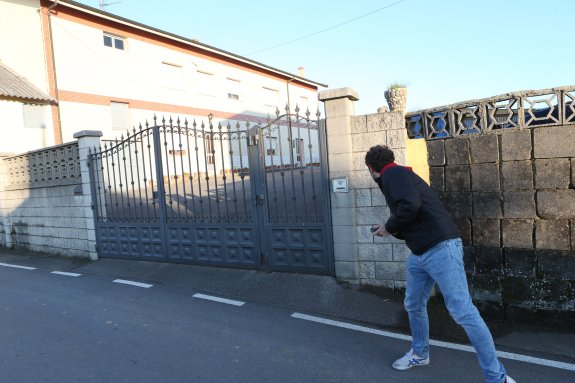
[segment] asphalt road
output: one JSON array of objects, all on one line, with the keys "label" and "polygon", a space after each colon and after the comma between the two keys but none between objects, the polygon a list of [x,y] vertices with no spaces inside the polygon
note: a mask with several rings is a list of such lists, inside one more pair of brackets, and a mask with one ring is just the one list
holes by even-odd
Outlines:
[{"label": "asphalt road", "polygon": [[[140,382],[399,382],[460,383],[483,382],[474,354],[440,347],[432,348],[432,365],[403,372],[394,371],[390,364],[410,347],[407,341],[345,328],[341,328],[294,318],[294,311],[283,306],[246,301],[242,306],[201,299],[193,295],[203,292],[171,285],[154,285],[148,288],[116,283],[109,276],[84,273],[78,276],[54,274],[49,266],[32,270],[0,266],[0,358],[2,382]],[[575,382],[575,372],[517,361],[503,360],[513,378],[522,383],[560,382],[564,383]]]}]

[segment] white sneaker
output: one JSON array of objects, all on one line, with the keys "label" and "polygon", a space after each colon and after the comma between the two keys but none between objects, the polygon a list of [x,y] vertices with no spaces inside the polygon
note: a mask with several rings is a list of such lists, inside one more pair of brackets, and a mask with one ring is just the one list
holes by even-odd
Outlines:
[{"label": "white sneaker", "polygon": [[507,375],[506,377],[506,381],[505,379],[504,383],[517,383],[514,379]]},{"label": "white sneaker", "polygon": [[[425,366],[429,365],[430,361],[430,357],[422,358],[413,353],[415,352],[411,348],[410,351],[401,358],[395,361],[392,366],[394,369],[403,371],[417,366]],[[514,381],[510,383],[515,383]]]}]

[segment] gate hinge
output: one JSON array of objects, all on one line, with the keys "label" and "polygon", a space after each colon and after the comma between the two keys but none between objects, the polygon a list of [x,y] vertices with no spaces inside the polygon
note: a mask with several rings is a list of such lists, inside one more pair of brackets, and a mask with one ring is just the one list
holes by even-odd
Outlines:
[{"label": "gate hinge", "polygon": [[262,265],[264,265],[268,263],[268,258],[265,253],[260,253],[260,260]]}]

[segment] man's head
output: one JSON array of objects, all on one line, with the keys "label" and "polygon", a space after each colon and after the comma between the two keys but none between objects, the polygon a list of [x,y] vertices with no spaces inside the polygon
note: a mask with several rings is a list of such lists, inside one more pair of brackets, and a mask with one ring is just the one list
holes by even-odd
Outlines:
[{"label": "man's head", "polygon": [[384,166],[390,163],[394,162],[394,155],[393,151],[386,146],[377,145],[372,147],[371,147],[365,156],[365,161],[366,165],[370,168],[370,172],[379,174],[379,173]]}]

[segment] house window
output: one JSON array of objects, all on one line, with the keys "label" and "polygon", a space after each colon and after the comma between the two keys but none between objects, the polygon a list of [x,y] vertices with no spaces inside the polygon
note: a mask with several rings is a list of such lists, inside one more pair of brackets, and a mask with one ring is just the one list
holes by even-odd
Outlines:
[{"label": "house window", "polygon": [[215,85],[213,79],[213,73],[197,70],[197,82],[196,86],[198,94],[206,96],[211,96],[211,97],[215,96]]},{"label": "house window", "polygon": [[277,138],[275,137],[268,137],[270,138],[265,138],[266,154],[270,156],[274,156],[276,154],[277,142]]},{"label": "house window", "polygon": [[23,117],[24,127],[29,128],[45,128],[44,107],[40,105],[23,104]]},{"label": "house window", "polygon": [[110,104],[112,123],[112,128],[119,130],[125,130],[129,129],[129,104],[120,102],[111,102]]},{"label": "house window", "polygon": [[302,115],[306,113],[309,108],[309,98],[304,96],[300,96],[298,100],[297,105],[298,106],[300,111],[299,113],[302,114]]},{"label": "house window", "polygon": [[262,90],[263,103],[265,106],[274,108],[274,109],[279,107],[279,90],[263,87]]},{"label": "house window", "polygon": [[169,155],[175,157],[183,157],[187,155],[187,151],[185,150],[177,149],[173,149],[175,150],[169,150]]},{"label": "house window", "polygon": [[228,99],[235,100],[239,100],[240,98],[240,81],[234,79],[228,78],[227,84],[227,88],[228,92],[227,95]]},{"label": "house window", "polygon": [[165,62],[162,62],[162,71],[163,83],[166,88],[173,89],[177,89],[179,90],[183,89],[183,82],[182,67],[178,65]]},{"label": "house window", "polygon": [[295,150],[295,161],[301,165],[304,162],[305,158],[305,149],[304,140],[302,139],[297,138],[292,140],[292,146]]},{"label": "house window", "polygon": [[125,39],[121,37],[117,36],[107,33],[104,32],[103,37],[103,41],[105,46],[121,50],[125,50]]},{"label": "house window", "polygon": [[214,151],[214,141],[213,136],[209,135],[207,135],[205,139],[206,154],[207,162],[208,165],[213,165],[215,164]]}]

